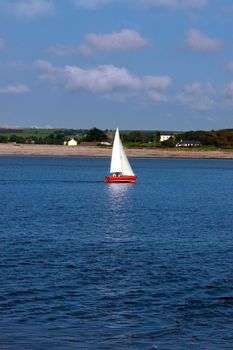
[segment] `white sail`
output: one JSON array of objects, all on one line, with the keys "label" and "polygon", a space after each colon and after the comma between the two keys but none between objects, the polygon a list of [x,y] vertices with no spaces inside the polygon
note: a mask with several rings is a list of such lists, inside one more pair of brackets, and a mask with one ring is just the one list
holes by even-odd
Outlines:
[{"label": "white sail", "polygon": [[112,152],[111,164],[110,169],[110,173],[114,173],[118,172],[126,176],[134,176],[134,173],[130,165],[124,150],[119,134],[119,130],[117,128],[115,135]]}]

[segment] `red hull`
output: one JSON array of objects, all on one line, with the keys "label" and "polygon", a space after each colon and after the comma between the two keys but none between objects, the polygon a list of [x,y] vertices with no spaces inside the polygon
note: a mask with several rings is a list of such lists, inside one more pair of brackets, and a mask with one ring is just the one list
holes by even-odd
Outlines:
[{"label": "red hull", "polygon": [[108,176],[105,178],[105,182],[110,183],[135,183],[137,179],[137,176]]}]

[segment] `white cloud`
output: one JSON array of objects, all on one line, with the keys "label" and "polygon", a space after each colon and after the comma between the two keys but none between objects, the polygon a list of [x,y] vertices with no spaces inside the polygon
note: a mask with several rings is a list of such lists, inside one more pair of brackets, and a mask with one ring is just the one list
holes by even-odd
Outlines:
[{"label": "white cloud", "polygon": [[63,82],[63,73],[64,69],[62,68],[58,68],[53,66],[50,62],[42,60],[37,60],[35,63],[35,67],[43,73],[40,75],[40,79],[45,80],[49,82],[54,85],[61,85]]},{"label": "white cloud", "polygon": [[10,13],[11,13],[20,19],[32,20],[43,17],[52,15],[54,13],[55,9],[55,8],[54,4],[52,0],[20,0],[18,1],[14,1],[10,3],[8,2],[5,3],[5,9]]},{"label": "white cloud", "polygon": [[5,42],[3,38],[0,38],[0,51],[3,51],[5,48]]},{"label": "white cloud", "polygon": [[214,91],[212,85],[208,83],[204,84],[200,82],[196,82],[190,85],[187,85],[184,87],[182,92],[176,96],[176,100],[180,103],[187,106],[192,109],[194,110],[201,111],[205,111],[211,109],[211,108],[214,104],[214,99],[212,98]]},{"label": "white cloud", "polygon": [[[137,5],[145,7],[163,8],[171,10],[178,9],[190,10],[201,9],[207,6],[208,4],[208,0],[128,0],[126,4],[130,4],[134,6]],[[109,5],[115,3],[120,3],[125,4],[125,0],[73,0],[73,2],[76,6],[78,8],[83,8],[91,10],[94,10],[106,5]]]},{"label": "white cloud", "polygon": [[160,93],[170,87],[172,84],[172,79],[168,76],[156,76],[148,75],[150,76],[145,76],[143,79],[143,84],[145,89],[148,90],[147,94],[149,98],[155,102],[166,102],[168,101],[168,97],[164,94]]},{"label": "white cloud", "polygon": [[132,74],[125,68],[121,68],[111,65],[102,65],[89,69],[85,69],[75,66],[66,66],[62,68],[53,66],[50,62],[39,60],[35,62],[36,68],[41,72],[40,77],[43,80],[47,81],[56,87],[59,87],[68,92],[81,91],[86,91],[92,93],[97,93],[102,94],[104,98],[110,98],[123,101],[127,98],[134,97],[142,92],[146,92],[147,96],[154,101],[159,102],[165,102],[169,99],[163,94],[160,92],[171,86],[171,78],[167,76],[146,76],[142,78]]},{"label": "white cloud", "polygon": [[112,65],[103,65],[93,69],[82,69],[77,67],[67,66],[65,67],[66,81],[66,88],[68,91],[72,91],[81,89],[92,92],[98,92],[111,91],[114,89],[119,88],[136,89],[140,87],[140,80],[136,77],[132,75],[124,68],[119,68]]},{"label": "white cloud", "polygon": [[115,66],[111,65],[101,65],[95,68],[91,69],[83,69],[79,67],[75,66],[66,66],[63,68],[57,68],[52,66],[49,62],[43,61],[36,61],[36,67],[39,68],[42,72],[41,78],[50,82],[56,85],[60,85],[67,91],[75,91],[82,90],[94,93],[103,92],[109,92],[119,88],[132,89],[137,89],[141,87],[141,82],[139,78],[129,73],[127,69],[123,68],[119,68]]},{"label": "white cloud", "polygon": [[151,76],[145,76],[144,79],[144,84],[147,89],[155,89],[164,90],[171,86],[172,82],[171,78],[168,76],[153,76],[149,75]]},{"label": "white cloud", "polygon": [[128,51],[137,49],[149,46],[149,40],[143,37],[136,31],[129,29],[122,29],[121,31],[108,34],[102,34],[90,33],[86,35],[86,39],[84,44],[78,47],[55,46],[50,48],[49,52],[59,56],[68,56],[78,54],[84,54],[89,55],[95,52],[109,52],[118,50],[121,51]]},{"label": "white cloud", "polygon": [[168,97],[166,95],[159,93],[155,91],[150,91],[147,93],[150,98],[151,99],[155,102],[166,102],[168,101]]},{"label": "white cloud", "polygon": [[0,87],[0,94],[19,94],[26,93],[30,92],[30,88],[23,84],[15,84],[13,85],[9,85],[6,87]]},{"label": "white cloud", "polygon": [[86,44],[91,50],[98,51],[103,51],[124,50],[130,50],[145,47],[149,45],[149,41],[145,38],[144,38],[137,32],[133,30],[128,29],[124,29],[119,32],[114,32],[110,34],[97,34],[93,33],[86,36]]},{"label": "white cloud", "polygon": [[202,52],[211,52],[220,50],[223,46],[223,44],[220,40],[212,38],[209,37],[198,30],[192,29],[187,33],[186,40],[186,42],[187,46],[191,48],[192,50]]}]

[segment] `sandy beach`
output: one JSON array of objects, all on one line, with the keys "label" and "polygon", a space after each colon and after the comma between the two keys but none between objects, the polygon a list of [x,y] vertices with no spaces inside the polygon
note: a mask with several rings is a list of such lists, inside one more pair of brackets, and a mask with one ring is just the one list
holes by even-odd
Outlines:
[{"label": "sandy beach", "polygon": [[[0,144],[0,156],[78,156],[101,157],[111,157],[111,149],[101,148],[90,146],[85,146],[69,147],[61,145],[46,145],[12,144]],[[193,158],[216,159],[233,159],[233,150],[225,150],[209,151],[194,149],[190,150],[178,149],[128,149],[126,152],[129,157],[147,158]]]}]

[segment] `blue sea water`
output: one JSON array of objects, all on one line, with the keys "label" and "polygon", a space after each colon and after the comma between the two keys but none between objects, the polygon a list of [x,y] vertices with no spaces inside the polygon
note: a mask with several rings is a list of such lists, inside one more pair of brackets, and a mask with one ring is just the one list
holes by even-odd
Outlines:
[{"label": "blue sea water", "polygon": [[137,184],[106,184],[102,181],[109,167],[109,159],[92,158],[0,157],[0,350],[8,350],[121,349],[146,349],[151,350],[180,349],[233,349],[233,227],[232,223],[233,205],[233,161],[223,160],[157,159],[132,159],[131,163],[139,178]]}]

